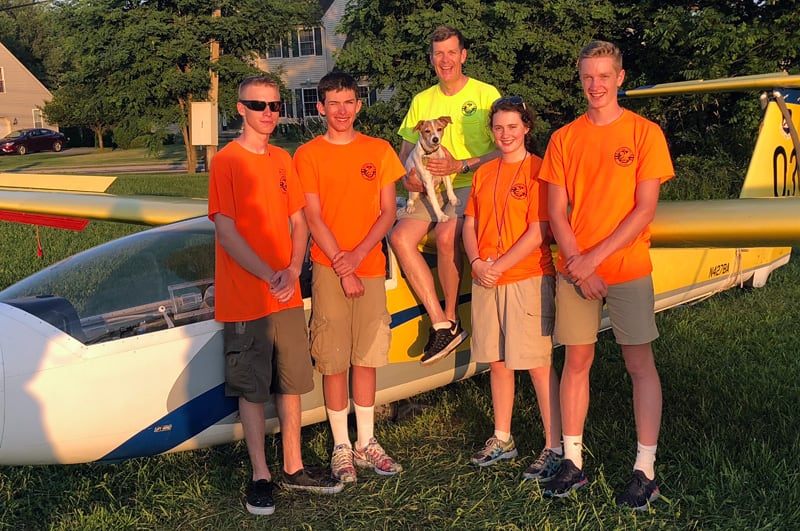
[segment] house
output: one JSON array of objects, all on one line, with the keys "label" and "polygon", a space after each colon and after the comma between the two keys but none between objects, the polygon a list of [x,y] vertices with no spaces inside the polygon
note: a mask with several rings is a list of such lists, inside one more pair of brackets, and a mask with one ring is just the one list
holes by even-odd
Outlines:
[{"label": "house", "polygon": [[48,124],[40,108],[48,101],[52,99],[52,93],[0,42],[0,137],[4,136],[13,130],[25,128],[33,128],[46,127],[57,130],[56,124]]},{"label": "house", "polygon": [[[320,26],[309,28],[296,28],[289,31],[283,39],[268,49],[265,56],[259,60],[258,66],[263,70],[279,74],[290,93],[290,101],[286,102],[281,111],[282,122],[300,123],[309,118],[320,118],[316,105],[318,100],[316,87],[320,79],[334,67],[335,60],[334,53],[345,45],[346,35],[337,33],[336,30],[344,13],[348,0],[320,0],[324,14]],[[360,87],[360,96],[366,106],[373,103],[378,96],[365,81]]]}]

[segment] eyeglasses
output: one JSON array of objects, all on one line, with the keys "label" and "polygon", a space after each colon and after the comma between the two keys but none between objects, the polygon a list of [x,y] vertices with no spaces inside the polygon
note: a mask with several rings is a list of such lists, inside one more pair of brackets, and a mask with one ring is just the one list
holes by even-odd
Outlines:
[{"label": "eyeglasses", "polygon": [[271,112],[279,112],[282,106],[282,101],[268,101],[270,102],[259,100],[239,100],[245,107],[251,110],[259,112],[264,111],[268,106]]},{"label": "eyeglasses", "polygon": [[516,105],[522,105],[523,109],[527,109],[526,105],[523,99],[519,96],[506,96],[500,98],[493,102],[492,107],[493,110],[496,110],[499,106],[511,104]]}]

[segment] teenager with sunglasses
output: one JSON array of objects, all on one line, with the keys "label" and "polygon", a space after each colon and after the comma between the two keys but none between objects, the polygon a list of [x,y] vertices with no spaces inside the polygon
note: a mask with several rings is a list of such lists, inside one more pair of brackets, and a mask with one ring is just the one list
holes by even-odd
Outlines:
[{"label": "teenager with sunglasses", "polygon": [[267,75],[246,78],[240,85],[237,109],[244,121],[241,135],[222,149],[214,158],[210,173],[208,213],[216,228],[215,318],[224,323],[225,381],[226,395],[238,397],[240,418],[252,467],[252,477],[246,488],[246,507],[251,514],[266,515],[274,513],[273,478],[266,461],[264,404],[273,395],[280,424],[283,447],[283,487],[322,493],[336,493],[344,486],[325,474],[305,469],[301,454],[301,395],[314,389],[303,305],[298,280],[306,248],[308,229],[303,213],[304,195],[289,153],[268,143],[277,124],[281,105],[278,84]]},{"label": "teenager with sunglasses", "polygon": [[524,478],[546,483],[558,468],[562,452],[558,375],[552,365],[552,333],[555,317],[555,273],[550,246],[552,239],[548,222],[546,185],[536,180],[542,160],[528,149],[529,134],[533,125],[533,114],[519,97],[505,97],[494,102],[490,108],[489,123],[500,157],[481,166],[475,173],[471,193],[466,205],[463,232],[464,249],[472,267],[472,361],[489,364],[494,423],[494,433],[471,459],[473,464],[483,467],[518,455],[511,429],[515,390],[515,370],[527,370],[534,385],[544,430],[544,449],[523,474]]}]

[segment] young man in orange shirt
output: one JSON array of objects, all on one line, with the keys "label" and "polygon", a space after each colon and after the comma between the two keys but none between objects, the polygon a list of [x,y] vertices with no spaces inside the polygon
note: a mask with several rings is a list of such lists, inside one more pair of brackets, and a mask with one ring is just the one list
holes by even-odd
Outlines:
[{"label": "young man in orange shirt", "polygon": [[211,167],[208,208],[216,229],[215,318],[224,323],[224,339],[226,395],[239,397],[239,412],[253,472],[246,490],[247,508],[252,514],[265,515],[274,513],[272,476],[266,462],[264,404],[274,392],[283,445],[284,487],[330,494],[341,491],[344,486],[324,475],[314,475],[304,468],[300,448],[301,414],[301,395],[314,389],[304,313],[298,280],[309,232],[303,214],[304,196],[289,154],[282,149],[269,145],[269,138],[277,123],[281,104],[278,84],[266,75],[246,78],[240,85],[237,109],[244,121],[242,134],[218,153]]},{"label": "young man in orange shirt", "polygon": [[[395,183],[406,171],[388,142],[358,133],[354,128],[354,121],[361,107],[357,83],[349,74],[334,72],[326,75],[319,81],[317,109],[327,122],[327,131],[297,149],[294,162],[305,192],[307,217],[312,236],[311,258],[313,263],[311,341],[311,349],[316,368],[323,376],[325,402],[334,440],[331,468],[333,477],[343,482],[356,481],[355,465],[371,468],[380,475],[392,475],[403,469],[387,454],[374,436],[374,407],[376,388],[376,368],[387,364],[391,335],[384,283],[386,262],[380,243],[395,221]],[[357,427],[356,447],[352,448],[347,423],[349,399],[348,375],[351,375],[352,391]]]},{"label": "young man in orange shirt", "polygon": [[564,460],[544,495],[562,497],[587,483],[582,461],[582,435],[589,402],[589,376],[604,300],[632,382],[638,448],[633,474],[624,490],[617,497],[617,504],[643,510],[659,496],[654,467],[662,406],[661,387],[650,342],[659,337],[654,318],[654,297],[651,273],[649,225],[654,216],[661,184],[675,175],[664,134],[657,125],[618,105],[617,92],[625,76],[620,50],[610,42],[594,41],[581,50],[578,62],[579,75],[588,104],[588,112],[552,135],[539,177],[548,182],[550,223],[559,247],[555,341],[567,346],[561,384]]}]

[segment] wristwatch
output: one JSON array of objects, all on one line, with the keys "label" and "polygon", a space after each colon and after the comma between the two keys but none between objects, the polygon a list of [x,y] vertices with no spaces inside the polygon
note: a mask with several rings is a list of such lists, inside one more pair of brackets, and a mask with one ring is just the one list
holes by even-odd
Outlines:
[{"label": "wristwatch", "polygon": [[462,174],[466,174],[470,172],[470,168],[469,165],[468,160],[462,160],[462,165],[461,172]]}]

